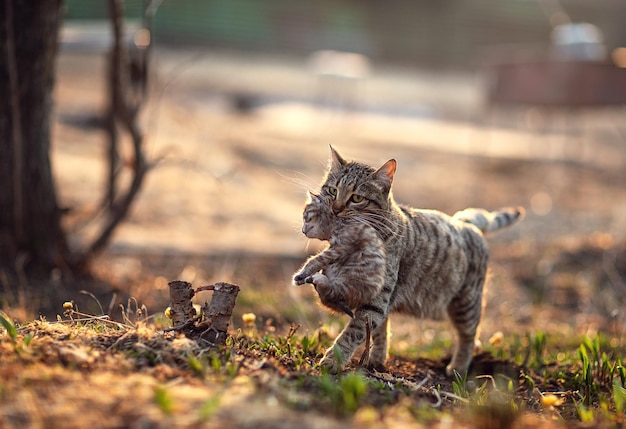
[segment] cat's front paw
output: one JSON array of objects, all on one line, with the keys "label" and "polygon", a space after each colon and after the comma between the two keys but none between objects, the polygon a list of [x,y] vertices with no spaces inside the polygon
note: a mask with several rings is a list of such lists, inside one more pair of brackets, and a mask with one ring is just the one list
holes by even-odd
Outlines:
[{"label": "cat's front paw", "polygon": [[453,377],[457,373],[463,376],[467,375],[469,367],[471,360],[471,358],[463,362],[459,362],[457,358],[453,358],[453,360],[446,367],[446,375],[449,377]]},{"label": "cat's front paw", "polygon": [[374,369],[379,372],[385,372],[385,363],[387,359],[387,350],[379,350],[375,344],[372,349],[369,357],[369,361],[367,365],[369,369]]},{"label": "cat's front paw", "polygon": [[320,361],[319,365],[323,368],[326,368],[330,374],[339,374],[343,368],[342,363],[338,360],[333,352],[332,347],[324,356]]},{"label": "cat's front paw", "polygon": [[374,370],[380,373],[384,373],[388,371],[387,370],[384,364],[385,363],[375,362],[370,362],[367,364],[367,368],[370,370]]}]

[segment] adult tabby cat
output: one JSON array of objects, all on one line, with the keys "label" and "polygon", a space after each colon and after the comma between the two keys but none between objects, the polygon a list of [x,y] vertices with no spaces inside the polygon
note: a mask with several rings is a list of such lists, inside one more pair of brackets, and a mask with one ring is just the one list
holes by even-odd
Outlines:
[{"label": "adult tabby cat", "polygon": [[385,279],[385,269],[386,263],[384,243],[374,228],[367,223],[361,222],[358,217],[346,217],[335,216],[331,210],[330,201],[309,192],[309,203],[304,207],[302,232],[308,237],[329,241],[330,247],[319,254],[310,258],[293,278],[295,284],[313,283],[323,304],[332,310],[344,312],[354,318],[352,310],[370,302],[382,289]]},{"label": "adult tabby cat", "polygon": [[356,308],[355,315],[319,363],[333,372],[339,372],[366,338],[366,319],[371,323],[373,345],[370,354],[370,366],[383,368],[388,352],[389,312],[395,312],[437,320],[449,317],[458,336],[451,361],[445,370],[449,376],[454,372],[465,373],[470,365],[482,311],[482,295],[489,254],[482,232],[492,231],[513,224],[523,216],[523,208],[507,208],[493,213],[480,209],[466,209],[451,217],[439,211],[416,209],[398,205],[392,197],[391,188],[396,168],[396,161],[391,159],[377,169],[362,163],[345,161],[331,146],[331,161],[322,185],[320,196],[328,201],[329,207],[338,218],[350,219],[373,227],[384,243],[386,265],[384,282],[371,301]]}]

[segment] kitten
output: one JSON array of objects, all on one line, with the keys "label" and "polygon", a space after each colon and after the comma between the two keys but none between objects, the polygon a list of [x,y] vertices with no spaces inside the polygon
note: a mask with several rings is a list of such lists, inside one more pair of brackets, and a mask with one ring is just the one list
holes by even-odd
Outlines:
[{"label": "kitten", "polygon": [[345,161],[331,146],[331,158],[321,191],[321,197],[329,201],[330,209],[339,218],[354,221],[374,228],[384,243],[386,268],[384,281],[379,292],[368,302],[356,308],[354,316],[319,363],[333,372],[339,372],[366,338],[366,319],[371,323],[373,344],[370,354],[370,366],[382,368],[387,358],[388,348],[389,313],[394,312],[438,320],[449,317],[458,336],[450,365],[446,369],[447,374],[466,373],[471,362],[483,305],[483,291],[489,255],[483,232],[491,232],[514,223],[523,217],[523,208],[508,208],[494,212],[478,209],[466,209],[451,217],[439,211],[418,209],[398,205],[392,196],[391,187],[396,169],[396,161],[392,159],[377,169],[362,163]]},{"label": "kitten", "polygon": [[344,312],[354,318],[352,310],[371,301],[381,290],[385,279],[385,255],[384,244],[374,228],[356,218],[336,216],[330,210],[330,201],[314,194],[309,194],[310,201],[304,208],[302,232],[308,237],[329,241],[330,247],[317,255],[310,258],[294,277],[294,284],[313,283],[323,304],[332,310]]}]

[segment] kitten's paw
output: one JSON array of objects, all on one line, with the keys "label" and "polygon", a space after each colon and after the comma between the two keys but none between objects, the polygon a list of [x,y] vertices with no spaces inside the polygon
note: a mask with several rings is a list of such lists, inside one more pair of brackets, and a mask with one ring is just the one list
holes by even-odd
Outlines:
[{"label": "kitten's paw", "polygon": [[306,283],[311,283],[315,285],[317,289],[317,287],[327,287],[328,285],[328,278],[326,275],[317,273],[307,277],[305,280]]},{"label": "kitten's paw", "polygon": [[306,273],[299,272],[294,275],[293,280],[294,285],[300,286],[308,282],[306,280],[309,276],[306,275]]}]

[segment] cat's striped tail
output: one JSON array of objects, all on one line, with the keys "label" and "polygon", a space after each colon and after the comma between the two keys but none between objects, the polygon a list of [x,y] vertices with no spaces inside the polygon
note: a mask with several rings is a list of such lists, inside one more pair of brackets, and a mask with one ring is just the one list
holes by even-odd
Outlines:
[{"label": "cat's striped tail", "polygon": [[454,219],[470,223],[477,227],[484,233],[492,232],[511,225],[524,218],[525,210],[521,207],[507,207],[494,211],[489,211],[484,209],[472,208],[468,208],[458,212],[453,215]]}]

